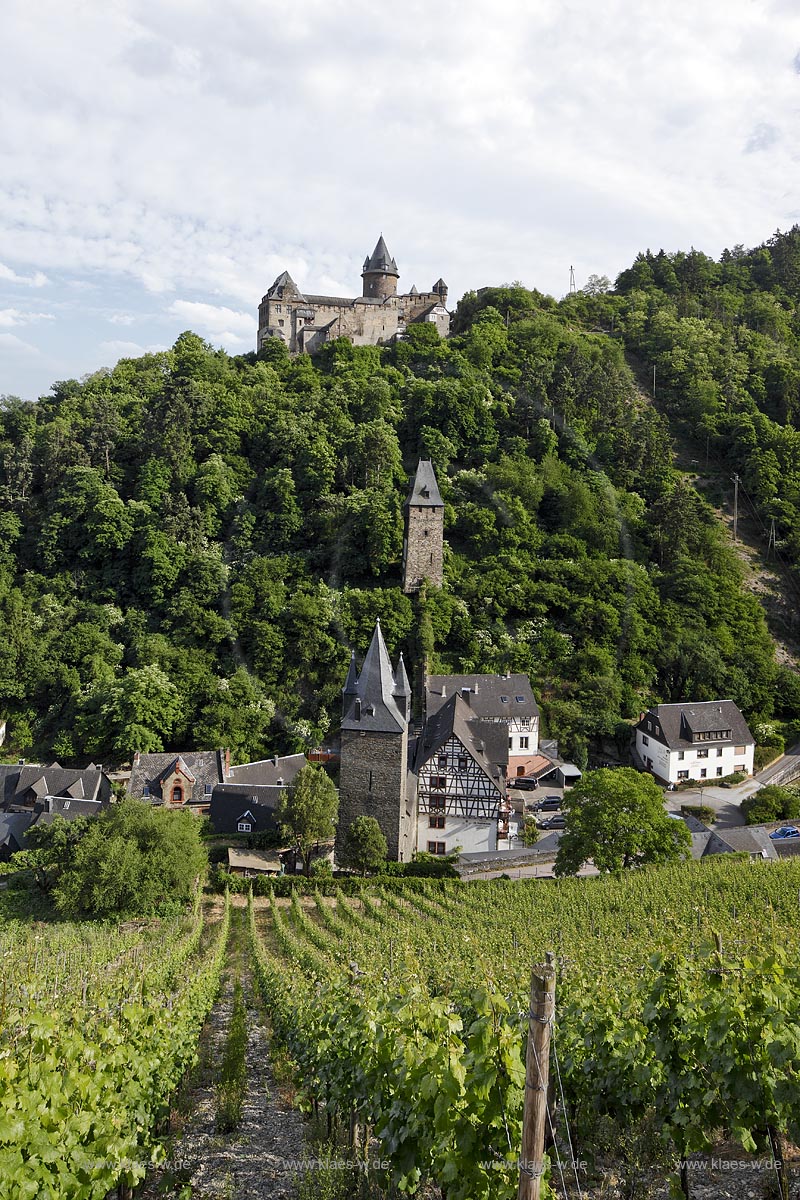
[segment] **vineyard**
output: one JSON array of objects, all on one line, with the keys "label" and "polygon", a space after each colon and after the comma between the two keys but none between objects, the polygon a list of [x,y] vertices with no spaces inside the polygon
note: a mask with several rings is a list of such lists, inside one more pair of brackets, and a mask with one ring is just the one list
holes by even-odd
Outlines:
[{"label": "vineyard", "polygon": [[195,1058],[199,1032],[217,993],[228,935],[229,905],[205,915],[201,906],[176,922],[116,928],[100,925],[8,923],[0,934],[3,976],[0,1012],[0,1194],[20,1200],[102,1200],[116,1187],[122,1196],[139,1182],[163,1151],[158,1138],[169,1112],[169,1098]]},{"label": "vineyard", "polygon": [[573,1165],[592,1156],[600,1141],[661,1157],[664,1176],[674,1173],[689,1196],[688,1154],[711,1147],[722,1130],[745,1152],[764,1151],[774,1158],[776,1186],[788,1186],[780,1162],[785,1141],[800,1137],[800,971],[792,950],[800,907],[800,863],[768,864],[731,860],[638,872],[618,879],[476,884],[421,883],[398,890],[374,887],[357,899],[298,898],[249,909],[253,965],[272,1014],[274,1030],[294,1061],[305,1104],[348,1128],[365,1152],[376,1136],[397,1188],[411,1193],[426,1180],[436,1182],[447,1200],[500,1200],[517,1196],[530,965],[552,950],[558,974],[553,1050],[552,1139],[543,1195],[580,1195],[580,1177]]}]

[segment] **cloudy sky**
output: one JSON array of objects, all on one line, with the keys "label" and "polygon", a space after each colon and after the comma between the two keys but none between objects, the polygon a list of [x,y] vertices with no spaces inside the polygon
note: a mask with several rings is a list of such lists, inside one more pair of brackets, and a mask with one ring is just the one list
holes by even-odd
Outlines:
[{"label": "cloudy sky", "polygon": [[360,294],[360,266],[382,231],[401,271],[400,289],[447,280],[452,305],[466,289],[518,279],[560,297],[574,265],[578,286],[593,272],[614,277],[643,248],[700,249],[717,256],[726,245],[754,245],[800,219],[797,129],[800,106],[800,6],[792,0],[507,0],[492,11],[486,0],[408,0],[400,6],[373,0],[81,0],[3,0],[0,70],[0,392],[36,398],[56,379],[80,376],[143,350],[168,346],[186,327],[235,352],[254,347],[257,300],[285,267],[300,285],[319,293]]}]

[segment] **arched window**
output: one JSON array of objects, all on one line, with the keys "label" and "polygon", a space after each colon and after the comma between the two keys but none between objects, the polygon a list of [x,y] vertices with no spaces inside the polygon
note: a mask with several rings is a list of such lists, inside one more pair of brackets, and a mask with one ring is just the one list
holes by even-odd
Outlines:
[{"label": "arched window", "polygon": [[173,787],[172,792],[172,804],[183,804],[183,789],[181,785],[176,783]]}]

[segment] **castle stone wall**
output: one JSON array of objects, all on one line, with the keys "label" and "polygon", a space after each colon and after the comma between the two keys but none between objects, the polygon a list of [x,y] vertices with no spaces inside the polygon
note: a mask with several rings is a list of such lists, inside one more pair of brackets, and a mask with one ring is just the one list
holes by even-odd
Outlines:
[{"label": "castle stone wall", "polygon": [[408,733],[406,728],[401,734],[343,730],[341,736],[341,775],[337,837],[337,853],[339,852],[348,828],[355,818],[362,815],[372,816],[377,820],[387,841],[389,859],[397,861],[409,861],[414,848],[416,814],[409,814],[407,789],[408,771]]}]

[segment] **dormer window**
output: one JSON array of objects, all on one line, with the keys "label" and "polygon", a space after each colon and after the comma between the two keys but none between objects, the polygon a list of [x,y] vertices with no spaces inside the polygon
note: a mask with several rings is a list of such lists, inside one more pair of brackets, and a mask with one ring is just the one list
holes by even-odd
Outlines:
[{"label": "dormer window", "polygon": [[509,697],[501,694],[500,699],[501,703],[506,704],[510,703],[509,702]]},{"label": "dormer window", "polygon": [[520,695],[516,695],[515,698],[516,703],[524,703],[525,701],[525,697]]}]

